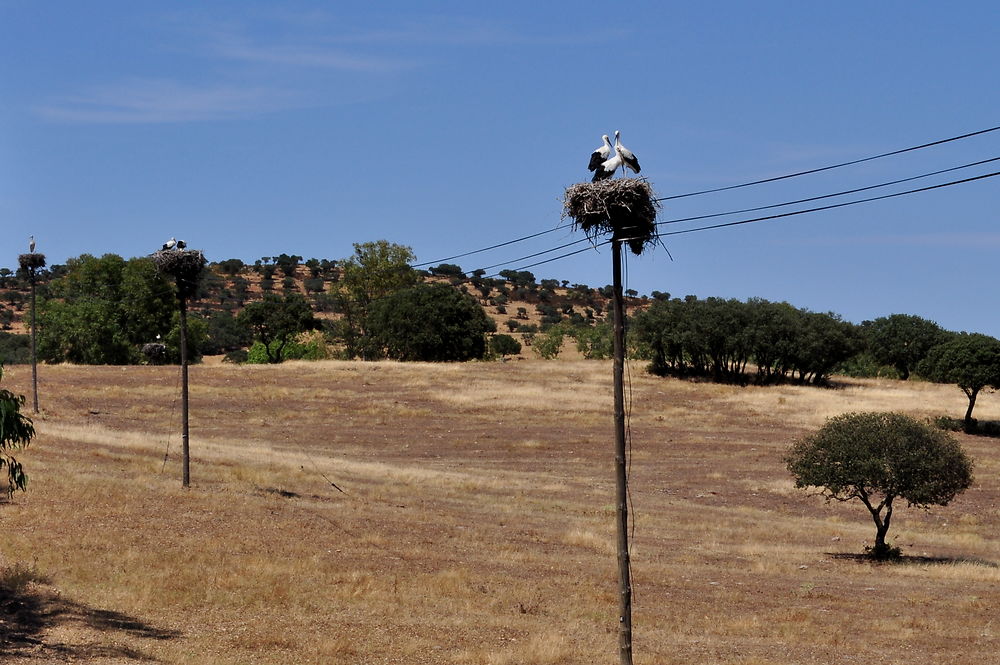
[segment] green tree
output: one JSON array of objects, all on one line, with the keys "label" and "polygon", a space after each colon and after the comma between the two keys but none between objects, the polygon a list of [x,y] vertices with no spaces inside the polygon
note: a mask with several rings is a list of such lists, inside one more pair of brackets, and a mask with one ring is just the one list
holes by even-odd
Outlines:
[{"label": "green tree", "polygon": [[515,355],[520,353],[522,349],[522,345],[512,336],[505,334],[495,334],[490,339],[490,349],[493,354],[503,357],[510,355]]},{"label": "green tree", "polygon": [[972,432],[976,428],[972,416],[978,395],[985,388],[1000,388],[1000,340],[986,335],[975,333],[961,333],[953,336],[950,340],[931,349],[918,367],[918,373],[932,382],[957,384],[968,398],[968,407],[964,418],[966,432]]},{"label": "green tree", "polygon": [[265,295],[263,300],[249,304],[237,317],[238,322],[252,331],[255,338],[263,344],[269,363],[280,363],[283,359],[283,352],[287,344],[299,333],[319,327],[319,321],[315,318],[311,309],[303,296],[297,293],[290,293],[283,298],[271,294]]},{"label": "green tree", "polygon": [[900,497],[911,506],[945,505],[972,484],[972,462],[955,439],[948,433],[901,414],[869,412],[845,414],[831,418],[820,430],[796,442],[785,461],[799,488],[816,487],[826,499],[845,502],[857,499],[868,509],[876,527],[875,545],[869,552],[874,558],[883,559],[898,554],[898,550],[887,546],[886,537],[893,514],[895,500]]},{"label": "green tree", "polygon": [[[29,418],[20,412],[26,400],[23,395],[17,395],[5,389],[0,389],[0,469],[7,468],[8,495],[12,495],[16,489],[26,490],[27,476],[24,472],[22,464],[12,456],[10,452],[22,449],[29,444],[35,433],[32,422]],[[0,380],[3,376],[3,369],[0,365]]]},{"label": "green tree", "polygon": [[115,254],[107,254],[99,258],[85,254],[67,261],[65,274],[51,282],[39,305],[38,353],[40,358],[52,362],[70,362],[82,364],[126,364],[137,362],[141,345],[167,334],[172,326],[176,305],[174,284],[158,273],[150,258],[134,258],[127,261]]},{"label": "green tree", "polygon": [[945,341],[947,333],[934,322],[912,315],[894,314],[863,323],[862,328],[868,347],[877,363],[894,367],[902,380],[907,380],[918,364],[933,347]]},{"label": "green tree", "polygon": [[354,255],[340,262],[340,277],[332,294],[338,311],[343,314],[339,333],[345,344],[347,354],[352,357],[362,355],[368,346],[363,343],[369,307],[378,300],[401,290],[414,286],[419,280],[419,275],[410,265],[416,258],[410,248],[383,240],[354,244]]},{"label": "green tree", "polygon": [[555,359],[559,354],[561,350],[567,330],[565,325],[561,324],[556,324],[548,328],[544,333],[534,336],[531,345],[535,352],[543,359]]},{"label": "green tree", "polygon": [[383,357],[407,361],[463,361],[482,358],[486,350],[486,333],[495,331],[496,326],[475,299],[444,284],[421,284],[391,294],[371,303],[365,323],[366,335],[366,357]]}]

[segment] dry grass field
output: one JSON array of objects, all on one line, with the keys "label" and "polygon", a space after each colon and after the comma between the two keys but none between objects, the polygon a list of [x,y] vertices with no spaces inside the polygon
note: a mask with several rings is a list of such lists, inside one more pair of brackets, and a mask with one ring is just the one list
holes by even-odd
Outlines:
[{"label": "dry grass field", "polygon": [[[323,362],[262,366],[192,367],[192,488],[181,488],[177,368],[42,366],[37,440],[20,456],[30,475],[29,491],[0,506],[0,565],[6,590],[0,598],[0,658],[4,663],[363,664],[547,665],[617,663],[610,364],[604,361],[533,361],[452,365]],[[878,565],[854,557],[875,534],[866,510],[858,504],[830,504],[793,487],[781,460],[791,442],[835,414],[853,410],[900,410],[919,417],[963,414],[966,400],[955,386],[854,380],[835,389],[730,387],[650,377],[637,364],[631,368],[635,663],[980,665],[997,661],[1000,643],[1000,441],[958,435],[977,463],[975,485],[949,506],[927,512],[900,507],[889,536],[908,556],[902,563]],[[3,386],[28,394],[31,370],[12,366]],[[1000,420],[1000,397],[982,396],[976,416]]]}]

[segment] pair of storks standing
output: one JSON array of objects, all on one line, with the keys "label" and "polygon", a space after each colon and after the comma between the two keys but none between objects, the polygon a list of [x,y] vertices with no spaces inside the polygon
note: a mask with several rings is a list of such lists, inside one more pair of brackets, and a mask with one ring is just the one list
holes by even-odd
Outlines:
[{"label": "pair of storks standing", "polygon": [[592,152],[588,169],[594,172],[592,183],[611,178],[620,167],[624,173],[626,168],[637,174],[640,172],[640,166],[635,155],[620,143],[620,131],[614,131],[615,141],[614,147],[615,155],[611,157],[612,146],[608,135],[602,135],[603,145]]}]

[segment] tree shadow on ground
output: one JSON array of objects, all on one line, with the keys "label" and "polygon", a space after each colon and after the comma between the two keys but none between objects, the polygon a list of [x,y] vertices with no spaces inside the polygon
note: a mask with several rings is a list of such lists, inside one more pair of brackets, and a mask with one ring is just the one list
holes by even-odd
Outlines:
[{"label": "tree shadow on ground", "polygon": [[851,560],[861,563],[901,565],[926,565],[930,564],[941,565],[967,564],[980,566],[988,568],[1000,568],[1000,564],[982,559],[967,557],[937,557],[904,555],[894,558],[879,560],[865,553],[825,553],[831,558],[845,560]]},{"label": "tree shadow on ground", "polygon": [[46,662],[53,660],[112,658],[152,662],[157,659],[128,646],[100,644],[93,640],[78,644],[57,641],[47,637],[48,630],[56,626],[70,625],[100,633],[122,633],[128,636],[146,639],[167,640],[179,637],[180,632],[157,628],[131,616],[119,612],[91,607],[62,597],[57,590],[47,586],[22,582],[15,584],[0,584],[0,660],[15,657]]}]

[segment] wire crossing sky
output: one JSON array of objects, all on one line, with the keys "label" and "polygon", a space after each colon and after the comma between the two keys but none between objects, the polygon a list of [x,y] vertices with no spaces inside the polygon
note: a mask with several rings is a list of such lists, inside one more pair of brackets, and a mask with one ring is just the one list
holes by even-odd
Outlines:
[{"label": "wire crossing sky", "polygon": [[[291,254],[336,260],[352,254],[352,243],[385,239],[412,247],[421,263],[445,256],[469,270],[484,266],[518,269],[531,262],[536,276],[598,286],[610,283],[610,255],[581,241],[560,216],[564,189],[590,177],[586,164],[602,135],[620,131],[664,205],[660,221],[720,216],[719,224],[740,220],[755,210],[881,186],[871,197],[983,175],[1000,152],[1000,130],[940,144],[941,140],[1000,126],[1000,88],[989,66],[1000,54],[994,3],[752,3],[529,3],[381,2],[350,5],[314,1],[165,3],[0,0],[0,229],[0,267],[14,268],[32,233],[51,265],[82,254],[148,255],[173,235],[217,260]],[[1000,335],[1000,318],[989,276],[1000,249],[997,177],[802,215],[780,223],[747,224],[662,238],[667,246],[629,261],[629,288],[684,296],[761,297],[861,321],[898,312],[922,315],[948,328]],[[698,224],[662,226],[661,234]]]}]

